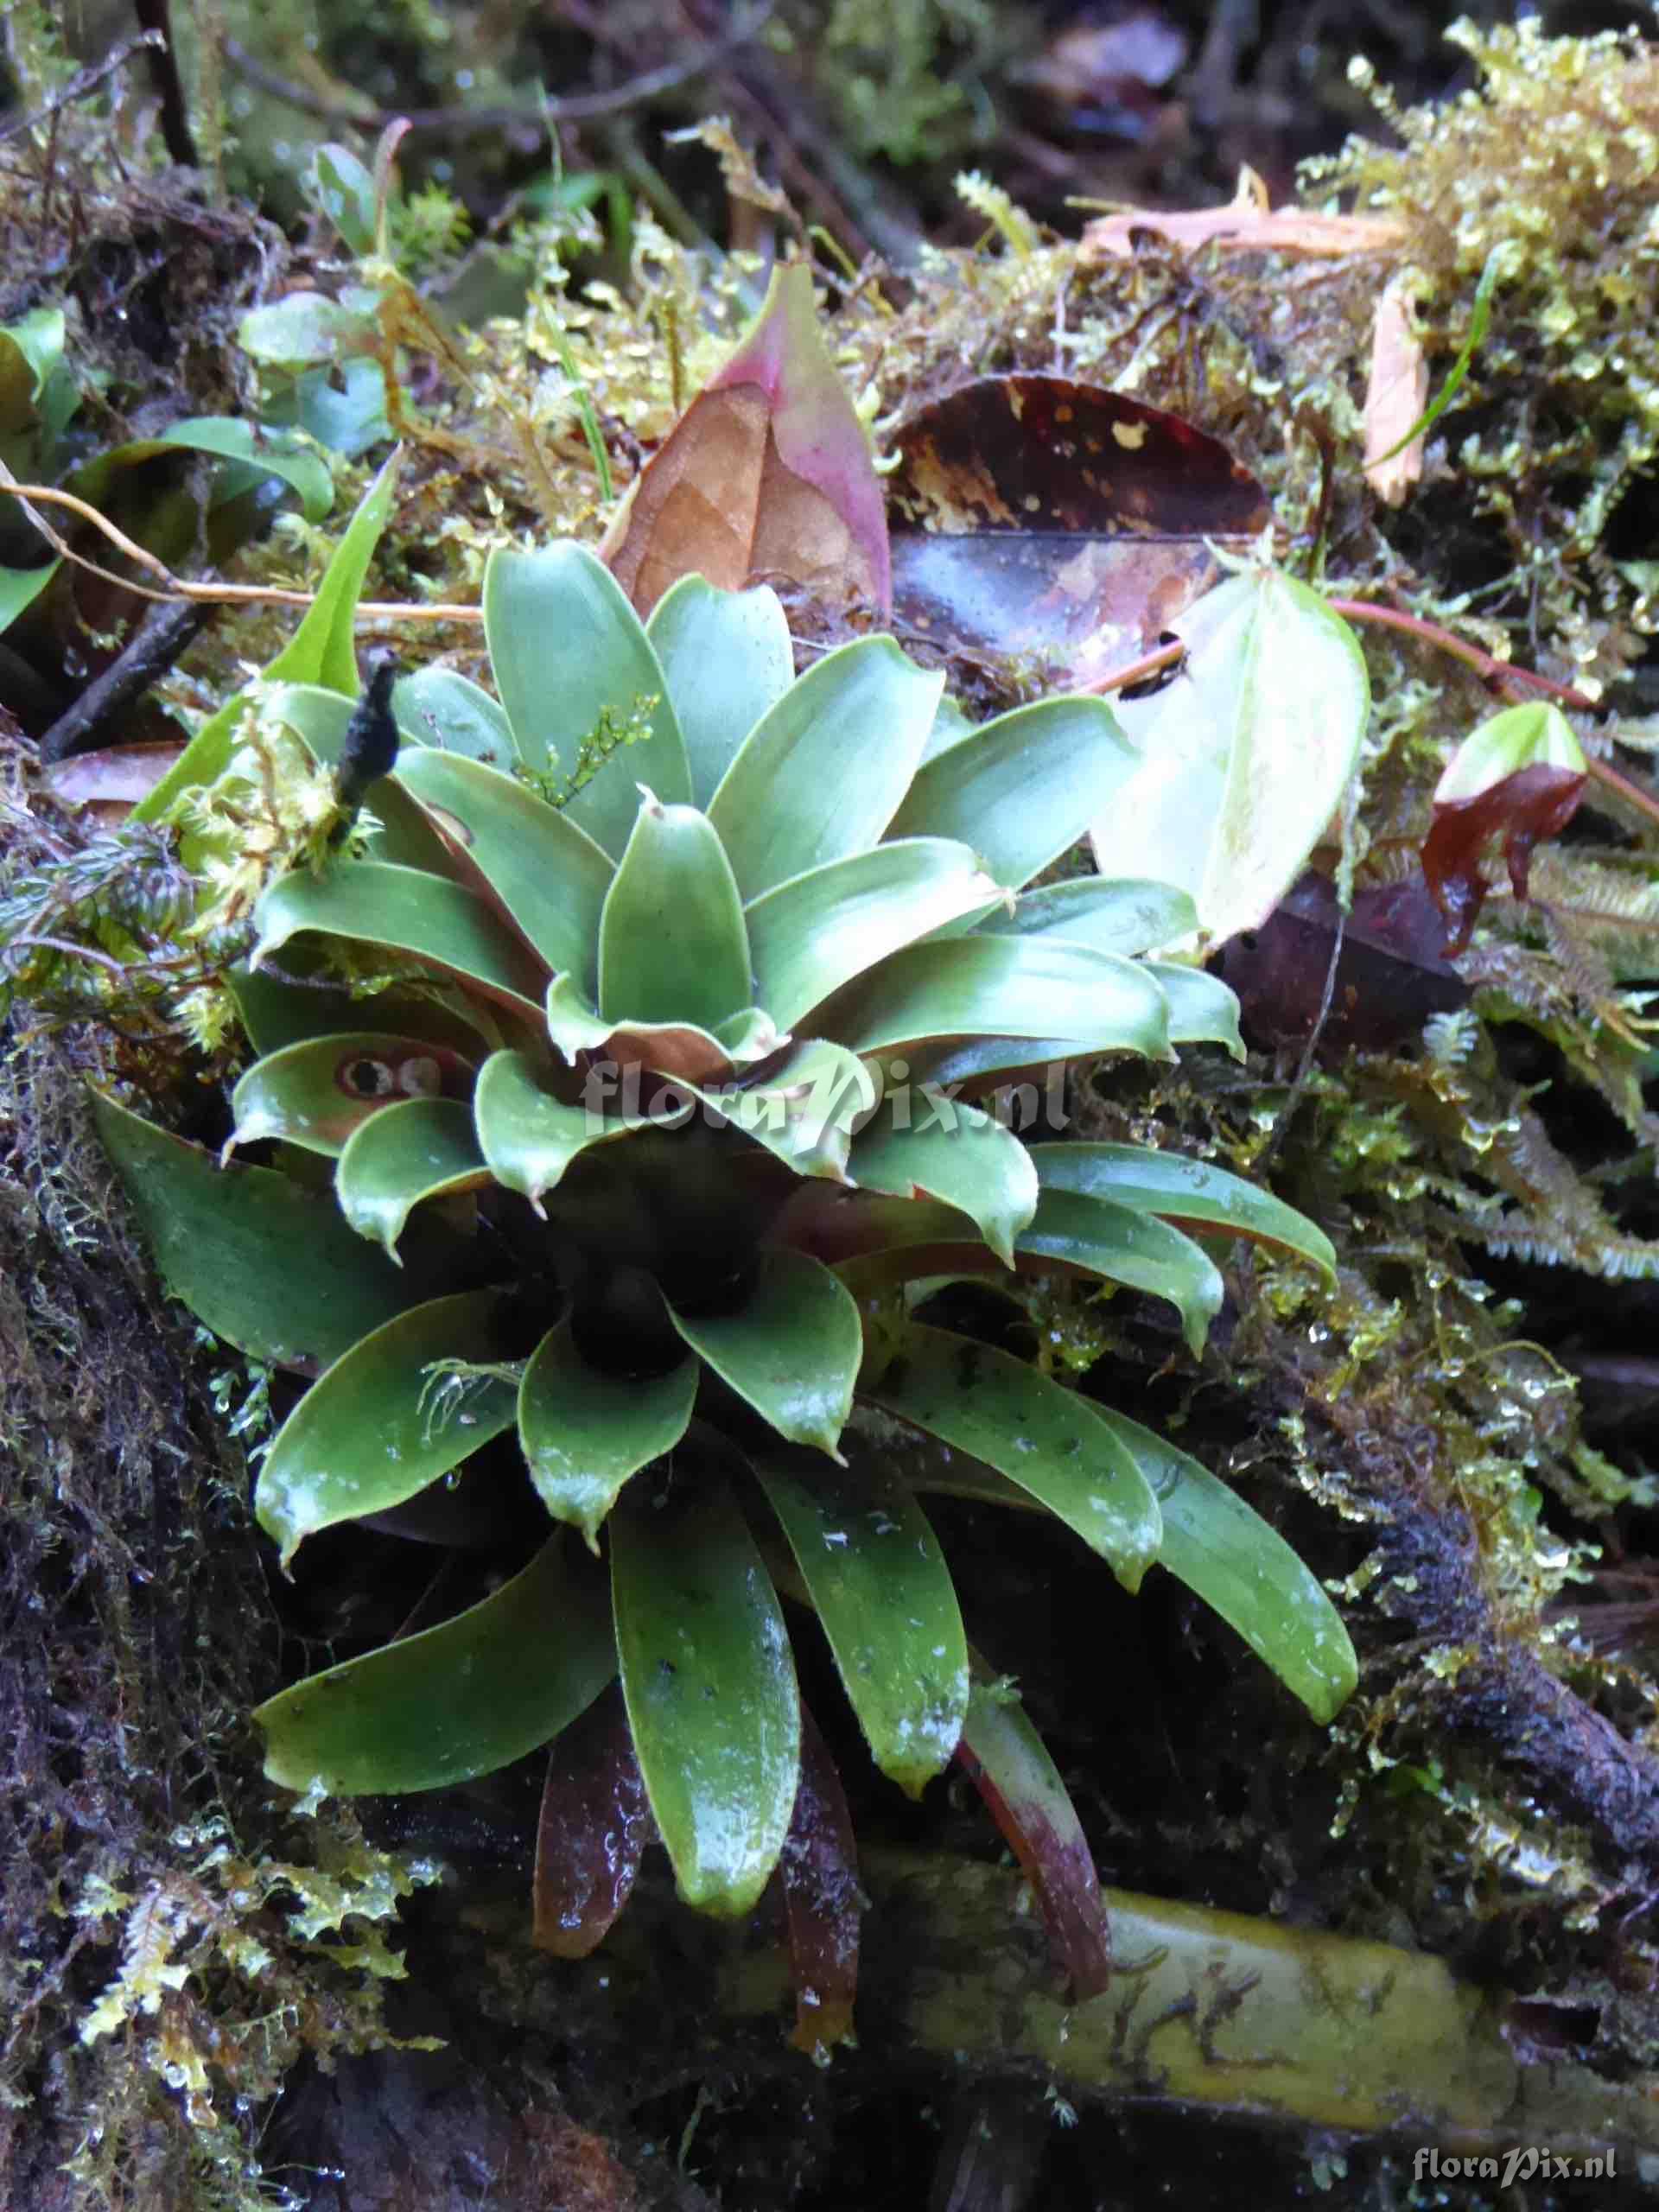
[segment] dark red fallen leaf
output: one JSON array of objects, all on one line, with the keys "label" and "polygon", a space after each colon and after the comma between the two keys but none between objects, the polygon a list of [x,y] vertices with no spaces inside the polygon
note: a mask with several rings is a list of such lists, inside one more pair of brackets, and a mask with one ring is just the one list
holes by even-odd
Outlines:
[{"label": "dark red fallen leaf", "polygon": [[1042,657],[1075,683],[1103,676],[1140,657],[1221,574],[1211,542],[1243,550],[1271,519],[1262,489],[1217,442],[1173,414],[1066,378],[1033,373],[989,378],[964,386],[918,412],[899,434],[900,464],[889,485],[895,607],[913,627],[961,648]]},{"label": "dark red fallen leaf", "polygon": [[[1320,1036],[1323,1050],[1389,1051],[1415,1037],[1431,1014],[1454,1010],[1466,1001],[1469,990],[1443,955],[1444,924],[1423,879],[1414,874],[1398,882],[1359,889],[1345,923],[1329,1012]],[[1310,868],[1261,927],[1230,940],[1217,963],[1222,977],[1238,995],[1246,1033],[1266,1044],[1300,1043],[1312,1033],[1323,1000],[1339,913],[1334,885],[1329,878]]]},{"label": "dark red fallen leaf", "polygon": [[533,1941],[537,1948],[565,1958],[585,1957],[596,1948],[620,1913],[634,1885],[645,1847],[656,1833],[634,1751],[620,1688],[614,1684],[557,1738],[551,1750],[541,1808],[533,1886]]},{"label": "dark red fallen leaf", "polygon": [[1481,851],[1499,835],[1512,889],[1518,900],[1528,897],[1529,861],[1537,841],[1560,834],[1576,810],[1586,779],[1584,772],[1541,762],[1519,769],[1469,799],[1436,803],[1433,825],[1422,849],[1423,873],[1452,934],[1445,949],[1453,957],[1465,949],[1490,887],[1478,865]]},{"label": "dark red fallen leaf", "polygon": [[833,2046],[846,2037],[852,2027],[862,1907],[852,1823],[841,1780],[814,1719],[803,1705],[800,1779],[791,1822],[781,1854],[780,1868],[797,2011],[791,2044],[808,2054]]}]

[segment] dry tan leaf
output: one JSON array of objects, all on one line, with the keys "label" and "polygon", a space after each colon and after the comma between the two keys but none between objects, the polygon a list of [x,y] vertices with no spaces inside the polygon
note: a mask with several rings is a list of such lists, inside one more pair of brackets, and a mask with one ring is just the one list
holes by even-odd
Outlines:
[{"label": "dry tan leaf", "polygon": [[1408,491],[1422,475],[1425,442],[1420,435],[1397,452],[1392,451],[1424,413],[1427,401],[1429,372],[1414,316],[1410,279],[1403,271],[1391,279],[1376,302],[1367,390],[1362,415],[1364,453],[1378,456],[1365,462],[1364,475],[1374,491],[1390,506],[1401,505]]},{"label": "dry tan leaf", "polygon": [[1127,207],[1086,224],[1080,242],[1079,261],[1084,267],[1133,256],[1136,234],[1151,233],[1189,254],[1211,243],[1232,251],[1278,251],[1306,257],[1337,257],[1351,254],[1394,254],[1406,241],[1408,228],[1402,219],[1389,216],[1331,214],[1290,206],[1271,210],[1266,185],[1252,169],[1243,167],[1234,200],[1224,207],[1174,212]]}]

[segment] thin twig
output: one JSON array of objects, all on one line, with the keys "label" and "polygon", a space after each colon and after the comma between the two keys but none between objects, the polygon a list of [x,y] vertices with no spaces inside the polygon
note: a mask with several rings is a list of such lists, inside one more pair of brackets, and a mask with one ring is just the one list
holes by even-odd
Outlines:
[{"label": "thin twig", "polygon": [[4,950],[8,952],[19,946],[54,951],[61,955],[87,960],[97,963],[124,981],[129,965],[100,950],[51,936],[20,933],[8,938]]},{"label": "thin twig", "polygon": [[[124,590],[163,606],[191,601],[204,606],[272,605],[308,609],[315,602],[315,594],[273,587],[196,582],[177,577],[156,556],[133,541],[97,510],[75,495],[55,488],[19,484],[0,461],[0,492],[15,497],[61,557]],[[32,506],[37,501],[67,509],[100,531],[121,551],[161,580],[165,588],[155,588],[119,575],[77,552]],[[366,620],[482,621],[482,607],[467,604],[361,601],[356,607],[357,618]]]},{"label": "thin twig", "polygon": [[1586,760],[1586,769],[1590,777],[1653,822],[1659,824],[1659,799],[1605,760],[1589,757]]},{"label": "thin twig", "polygon": [[148,30],[119,44],[100,62],[78,72],[60,92],[41,107],[0,124],[0,143],[33,129],[55,117],[59,111],[81,99],[124,67],[135,54],[164,42],[157,32]]},{"label": "thin twig", "polygon": [[[908,214],[846,149],[815,107],[806,91],[787,81],[764,51],[722,73],[721,87],[747,111],[752,126],[766,134],[782,175],[797,200],[816,210],[826,227],[839,231],[857,262],[877,253],[896,270],[914,264],[925,241]],[[700,27],[710,13],[709,0],[680,0],[682,12]]]},{"label": "thin twig", "polygon": [[1344,946],[1347,913],[1338,904],[1335,928],[1320,1001],[1284,1105],[1275,1120],[1266,1145],[1253,1163],[1253,1173],[1264,1173],[1280,1150],[1306,1091],[1317,1052],[1332,1011]]},{"label": "thin twig", "polygon": [[208,610],[188,601],[154,607],[142,620],[118,657],[46,732],[40,743],[41,764],[49,765],[92,748],[103,736],[112,719],[137,701],[171,666],[203,626]]},{"label": "thin twig", "polygon": [[1350,621],[1399,630],[1462,661],[1490,684],[1513,680],[1551,695],[1580,710],[1597,712],[1597,703],[1567,687],[1506,662],[1440,626],[1403,610],[1363,601],[1332,597],[1325,601],[1334,613]]},{"label": "thin twig", "polygon": [[1162,645],[1128,664],[1078,687],[1085,693],[1097,695],[1120,690],[1130,685],[1147,680],[1181,664],[1189,648],[1179,639],[1172,644]]},{"label": "thin twig", "polygon": [[[1601,702],[1567,685],[1502,659],[1437,624],[1408,612],[1362,601],[1331,597],[1326,603],[1334,612],[1350,621],[1395,629],[1460,660],[1487,683],[1515,698],[1517,694],[1543,694],[1574,712],[1599,716],[1606,712]],[[1659,823],[1659,798],[1605,760],[1590,757],[1586,762],[1587,775],[1656,823]]]},{"label": "thin twig", "polygon": [[224,41],[225,57],[248,82],[297,110],[326,122],[377,132],[395,120],[405,121],[413,130],[460,135],[508,130],[523,124],[538,128],[617,113],[677,87],[702,73],[721,59],[751,41],[772,13],[774,0],[765,0],[744,13],[721,38],[708,41],[688,55],[607,90],[545,99],[537,105],[449,106],[397,111],[334,102],[279,75],[233,39]]}]

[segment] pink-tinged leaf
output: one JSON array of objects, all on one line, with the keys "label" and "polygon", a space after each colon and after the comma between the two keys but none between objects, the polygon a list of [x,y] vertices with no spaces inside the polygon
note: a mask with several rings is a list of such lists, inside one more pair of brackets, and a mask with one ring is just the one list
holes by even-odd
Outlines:
[{"label": "pink-tinged leaf", "polygon": [[781,578],[800,584],[826,601],[866,601],[885,617],[891,607],[891,576],[884,499],[866,435],[820,331],[808,265],[800,262],[776,270],[759,319],[646,464],[608,530],[601,552],[642,615],[681,577],[696,573],[724,589]]},{"label": "pink-tinged leaf", "polygon": [[1471,798],[1436,803],[1433,823],[1421,854],[1424,876],[1452,933],[1444,950],[1452,957],[1465,950],[1490,887],[1478,865],[1482,848],[1500,833],[1511,887],[1517,900],[1528,898],[1530,855],[1538,840],[1559,835],[1576,811],[1586,779],[1585,773],[1564,766],[1534,765],[1508,774]]},{"label": "pink-tinged leaf", "polygon": [[790,2042],[810,2055],[842,2041],[851,2031],[856,1988],[861,1918],[863,1908],[852,1822],[841,1780],[817,1725],[803,1703],[800,1778],[790,1828],[779,1860],[798,2020]]},{"label": "pink-tinged leaf", "polygon": [[1109,1984],[1112,1969],[1109,1927],[1094,1863],[1069,1794],[1049,1754],[1018,1701],[976,1680],[957,1756],[1030,1881],[1042,1911],[1055,1961],[1071,1985],[1071,2001],[1080,2003],[1102,1993]]},{"label": "pink-tinged leaf", "polygon": [[622,1910],[634,1885],[645,1847],[656,1834],[633,1746],[620,1685],[613,1684],[558,1737],[551,1748],[539,1820],[533,1889],[533,1942],[537,1948],[565,1959],[585,1957],[598,1947]]}]

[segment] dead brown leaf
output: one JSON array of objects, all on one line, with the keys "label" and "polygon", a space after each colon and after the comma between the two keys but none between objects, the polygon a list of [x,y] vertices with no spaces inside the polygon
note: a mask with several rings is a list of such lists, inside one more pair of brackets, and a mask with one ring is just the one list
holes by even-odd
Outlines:
[{"label": "dead brown leaf", "polygon": [[178,760],[185,749],[182,742],[122,745],[71,756],[44,769],[41,779],[43,789],[56,804],[68,811],[87,810],[102,829],[118,828]]}]

